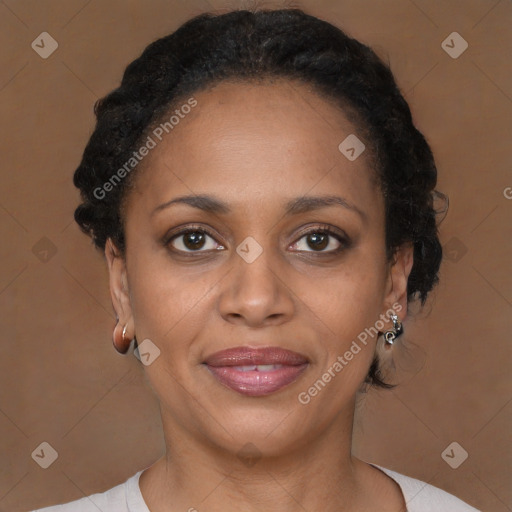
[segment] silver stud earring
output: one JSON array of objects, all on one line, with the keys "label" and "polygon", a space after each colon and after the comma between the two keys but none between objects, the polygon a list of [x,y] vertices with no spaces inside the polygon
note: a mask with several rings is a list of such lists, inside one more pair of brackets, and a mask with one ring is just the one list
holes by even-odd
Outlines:
[{"label": "silver stud earring", "polygon": [[387,345],[392,345],[397,337],[403,333],[403,326],[397,315],[393,313],[391,315],[391,319],[393,323],[393,327],[389,330],[384,332],[384,338]]}]

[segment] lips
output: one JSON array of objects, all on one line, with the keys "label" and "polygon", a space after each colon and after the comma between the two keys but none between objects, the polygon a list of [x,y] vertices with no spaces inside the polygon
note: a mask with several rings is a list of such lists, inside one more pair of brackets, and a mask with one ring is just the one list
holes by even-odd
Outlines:
[{"label": "lips", "polygon": [[254,348],[250,347],[237,347],[217,352],[208,356],[204,363],[212,375],[222,384],[239,393],[249,396],[264,396],[276,392],[296,380],[308,366],[308,359],[299,353],[277,347]]}]

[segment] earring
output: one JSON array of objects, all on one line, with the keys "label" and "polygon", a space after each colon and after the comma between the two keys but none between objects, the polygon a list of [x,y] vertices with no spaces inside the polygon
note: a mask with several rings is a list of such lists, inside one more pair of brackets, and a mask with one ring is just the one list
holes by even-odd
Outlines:
[{"label": "earring", "polygon": [[403,326],[401,322],[396,314],[392,313],[391,315],[391,319],[393,323],[393,327],[389,330],[385,331],[384,335],[385,341],[387,345],[393,345],[396,338],[400,336],[403,332]]},{"label": "earring", "polygon": [[127,324],[124,327],[120,333],[120,326],[118,322],[114,328],[113,337],[113,345],[116,351],[121,354],[125,354],[128,351],[131,340],[126,339]]}]

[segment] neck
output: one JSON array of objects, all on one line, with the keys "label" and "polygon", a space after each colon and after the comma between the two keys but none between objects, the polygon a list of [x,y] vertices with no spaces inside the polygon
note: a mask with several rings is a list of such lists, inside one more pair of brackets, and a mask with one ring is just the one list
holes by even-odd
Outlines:
[{"label": "neck", "polygon": [[216,446],[189,431],[185,432],[162,410],[162,415],[167,451],[155,464],[141,475],[140,486],[143,496],[152,512],[174,510],[207,511],[288,512],[315,510],[346,512],[356,511],[361,485],[362,462],[351,456],[353,411],[352,407],[349,413],[340,414],[332,424],[326,425],[320,435],[313,439],[296,440],[295,444],[286,446],[286,439],[279,438],[279,428],[273,433],[276,443],[282,448],[278,451],[266,449],[273,444],[270,439],[266,445],[259,439],[255,445],[246,444],[242,450],[230,450]]}]

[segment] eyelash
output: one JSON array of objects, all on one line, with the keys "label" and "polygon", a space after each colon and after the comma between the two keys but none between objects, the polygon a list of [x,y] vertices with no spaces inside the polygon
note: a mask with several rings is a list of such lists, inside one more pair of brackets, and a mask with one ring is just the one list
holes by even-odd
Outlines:
[{"label": "eyelash", "polygon": [[[326,251],[316,251],[312,250],[308,251],[297,251],[300,253],[311,253],[317,255],[334,255],[338,254],[349,247],[351,243],[350,239],[343,232],[339,232],[328,225],[320,225],[301,233],[299,237],[292,245],[296,244],[303,238],[311,234],[323,234],[328,235],[334,238],[340,243],[340,247],[334,250]],[[178,232],[166,237],[164,241],[166,247],[170,245],[173,240],[185,235],[196,232],[206,234],[216,241],[216,235],[208,229],[202,226],[190,225]],[[184,251],[172,248],[171,250],[187,257],[194,256],[195,254],[206,253],[210,252],[211,250]]]}]

